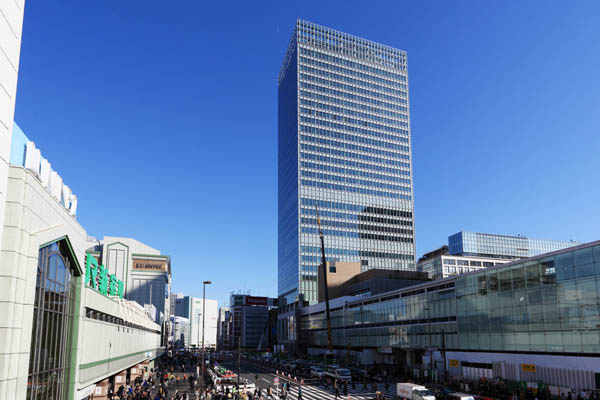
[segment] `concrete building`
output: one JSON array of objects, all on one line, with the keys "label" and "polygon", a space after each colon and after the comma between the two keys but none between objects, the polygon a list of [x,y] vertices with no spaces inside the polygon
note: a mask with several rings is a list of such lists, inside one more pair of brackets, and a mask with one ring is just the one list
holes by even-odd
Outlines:
[{"label": "concrete building", "polygon": [[[412,285],[429,280],[426,274],[413,271],[407,271],[376,269],[372,269],[362,272],[360,263],[340,262],[327,262],[327,280],[329,291],[329,300],[344,296],[367,296]],[[323,275],[323,263],[319,267],[319,287],[318,296],[319,302],[325,301],[325,297]]]},{"label": "concrete building", "polygon": [[[190,347],[200,347],[202,343],[202,327],[203,299],[189,296],[184,297],[176,300],[176,316],[184,317],[189,319],[190,329]],[[206,299],[204,322],[204,348],[216,348],[217,344],[217,331],[218,309],[218,304],[217,300]]]},{"label": "concrete building", "polygon": [[106,236],[87,251],[96,257],[99,263],[104,263],[111,274],[124,281],[124,295],[127,299],[138,302],[140,305],[151,304],[156,308],[156,315],[155,322],[162,324],[169,321],[171,305],[169,298],[171,286],[171,264],[169,255],[162,255],[160,251],[132,238]]},{"label": "concrete building", "polygon": [[176,315],[176,303],[177,299],[182,299],[184,296],[184,294],[180,292],[179,293],[175,293],[171,292],[170,297],[170,315],[172,316]]},{"label": "concrete building", "polygon": [[517,236],[462,231],[448,237],[448,249],[450,254],[457,255],[477,257],[495,258],[518,259],[530,257],[549,252],[563,249],[577,245],[582,243],[573,240],[563,241],[529,238],[521,235]]},{"label": "concrete building", "polygon": [[472,256],[453,255],[448,253],[448,246],[445,245],[440,248],[425,254],[418,260],[417,267],[418,271],[428,274],[429,278],[436,280],[455,275],[457,275],[507,263],[511,259],[503,258],[495,258]]},{"label": "concrete building", "polygon": [[277,306],[277,299],[265,297],[261,297],[246,295],[234,294],[230,296],[231,328],[230,330],[231,334],[229,341],[231,348],[237,348],[238,346],[242,348],[256,350],[260,347],[264,349],[273,345],[276,339],[276,332],[272,331],[276,328],[277,313],[271,313],[271,310],[275,310]]},{"label": "concrete building", "polygon": [[439,279],[454,275],[458,275],[502,264],[512,260],[535,256],[544,253],[564,249],[581,243],[574,241],[561,241],[529,238],[522,236],[513,236],[462,231],[448,237],[448,244],[423,255],[417,262],[417,270],[428,273],[431,279]]},{"label": "concrete building", "polygon": [[172,316],[171,318],[173,326],[173,345],[176,350],[182,348],[186,349],[190,347],[190,326],[189,319],[184,317],[176,316]]},{"label": "concrete building", "polygon": [[[339,262],[333,261],[326,263],[327,285],[329,290],[328,293],[330,299],[336,298],[341,296],[343,284],[355,276],[361,273],[361,267],[360,262]],[[324,290],[325,286],[323,277],[324,275],[323,271],[324,267],[322,263],[318,267],[318,275],[316,276],[318,283],[318,302],[322,302],[325,301],[325,294]]]},{"label": "concrete building", "polygon": [[232,325],[233,323],[231,315],[231,311],[229,307],[219,307],[219,314],[217,324],[217,350],[229,349],[233,346],[231,342],[232,334]]},{"label": "concrete building", "polygon": [[[147,317],[143,307],[134,302],[124,299],[125,284],[112,270],[101,264],[87,249],[94,246],[84,229],[76,219],[77,199],[37,148],[15,124],[11,144],[10,164],[7,169],[7,182],[2,203],[3,231],[0,247],[0,314],[2,321],[0,332],[0,398],[22,400],[26,398],[84,399],[92,393],[99,399],[106,395],[106,388],[110,382],[117,384],[142,373],[142,366],[150,363],[165,350],[161,345],[161,327]],[[23,3],[15,2],[11,7]]]},{"label": "concrete building", "polygon": [[308,302],[317,303],[317,268],[321,261],[320,245],[317,227],[317,211],[326,237],[326,255],[329,261],[360,262],[363,270],[373,269],[416,270],[412,174],[412,164],[406,52],[305,21],[297,20],[278,78],[278,293],[281,305],[298,300],[300,293]]},{"label": "concrete building", "polygon": [[[4,89],[0,91],[0,243],[2,240],[2,229],[4,224],[7,187],[11,150],[11,143],[17,88],[24,9],[25,0],[4,1],[0,5],[0,13],[4,16],[0,20],[0,86]],[[0,354],[8,354],[3,352],[0,348]],[[0,382],[3,375],[0,371]]]},{"label": "concrete building", "polygon": [[[493,379],[498,378],[512,383],[531,382],[547,384],[552,394],[596,390],[600,388],[600,301],[600,240],[467,273],[363,298],[343,297],[331,301],[333,344],[340,358],[349,354],[358,364],[389,363],[404,369],[405,373],[421,375],[431,366],[438,377],[447,372],[450,376]],[[327,347],[327,331],[323,303],[302,308],[298,312],[298,346],[310,354],[323,353]]]}]

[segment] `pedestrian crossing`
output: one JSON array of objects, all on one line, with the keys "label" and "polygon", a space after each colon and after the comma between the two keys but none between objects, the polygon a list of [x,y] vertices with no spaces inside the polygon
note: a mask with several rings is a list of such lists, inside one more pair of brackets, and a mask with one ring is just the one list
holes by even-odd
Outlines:
[{"label": "pedestrian crossing", "polygon": [[[335,393],[330,385],[329,390],[325,390],[325,386],[318,386],[302,385],[302,400],[336,400]],[[348,394],[344,395],[341,389],[338,399],[343,400],[351,399],[352,400],[368,400],[375,399],[375,392],[370,384],[368,385],[368,389],[364,389],[362,384],[357,384],[355,389],[353,390],[350,384],[348,387]],[[385,399],[395,399],[395,384],[390,384],[388,390],[385,390],[385,384],[377,384],[377,391],[379,391],[385,395]],[[298,384],[292,386],[287,399],[290,400],[298,400]]]}]

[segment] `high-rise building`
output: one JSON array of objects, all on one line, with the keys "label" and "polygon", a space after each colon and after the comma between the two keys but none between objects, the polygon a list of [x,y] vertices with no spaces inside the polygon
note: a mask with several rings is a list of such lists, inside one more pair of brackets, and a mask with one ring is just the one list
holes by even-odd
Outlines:
[{"label": "high-rise building", "polygon": [[[202,344],[203,322],[204,324],[204,348],[216,348],[217,340],[218,300],[206,299],[206,306],[203,308],[203,299],[190,296],[183,296],[185,297],[176,299],[176,316],[184,317],[189,319],[189,346],[196,347],[200,347]],[[205,314],[203,319],[202,315],[203,311]]]},{"label": "high-rise building", "polygon": [[185,296],[184,295],[182,292],[177,293],[171,292],[170,301],[170,315],[172,316],[176,315],[176,301],[177,299],[181,299]]},{"label": "high-rise building", "polygon": [[448,237],[448,248],[450,254],[469,256],[490,257],[512,259],[516,259],[537,256],[537,255],[578,245],[581,242],[573,241],[562,241],[530,238],[523,236],[513,236],[494,234],[462,231]]},{"label": "high-rise building", "polygon": [[283,302],[292,302],[302,294],[305,300],[314,303],[317,299],[317,270],[320,260],[317,211],[320,217],[325,237],[326,257],[331,261],[360,261],[362,270],[375,269],[415,270],[415,258],[411,145],[406,52],[308,22],[297,20],[278,78],[278,293]]},{"label": "high-rise building", "polygon": [[276,338],[276,334],[275,327],[277,319],[277,312],[276,310],[278,303],[277,299],[273,298],[236,294],[232,294],[230,298],[230,304],[229,308],[230,318],[230,344],[233,348],[238,347],[249,349],[264,349],[273,345]]}]

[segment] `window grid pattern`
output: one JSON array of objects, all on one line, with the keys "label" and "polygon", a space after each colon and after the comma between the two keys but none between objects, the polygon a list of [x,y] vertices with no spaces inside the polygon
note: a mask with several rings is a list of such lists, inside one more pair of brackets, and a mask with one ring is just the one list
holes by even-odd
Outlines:
[{"label": "window grid pattern", "polygon": [[[370,346],[416,348],[441,347],[444,334],[447,349],[458,350],[513,351],[580,354],[596,354],[600,352],[600,243],[596,242],[589,245],[495,267],[439,281],[435,287],[431,285],[391,292],[353,302],[331,311],[334,345],[363,347]],[[323,312],[303,315],[300,320],[301,334],[310,345],[327,346],[326,320]]]},{"label": "window grid pattern", "polygon": [[70,366],[69,352],[73,317],[73,306],[75,291],[75,281],[68,257],[68,251],[64,242],[57,242],[39,250],[32,330],[32,336],[30,353],[27,396],[27,400],[52,400],[66,398],[66,380]]},{"label": "window grid pattern", "polygon": [[512,236],[472,232],[460,232],[449,237],[448,240],[449,252],[452,254],[460,254],[466,256],[471,256],[492,257],[513,259],[530,257],[575,246],[581,243],[574,241],[562,241],[535,239],[529,238],[522,236]]},{"label": "window grid pattern", "polygon": [[[282,216],[281,207],[285,204],[280,193],[280,246],[296,251],[296,272],[290,260],[282,261],[280,248],[279,295],[288,294],[293,283],[310,303],[317,301],[317,267],[320,262],[320,251],[315,208],[318,207],[325,236],[326,256],[330,261],[360,261],[364,271],[370,268],[416,270],[414,242],[411,147],[405,52],[303,21],[298,21],[279,76],[280,98],[292,73],[296,82],[293,95],[297,100],[295,109],[279,107],[280,122],[284,111],[296,118],[297,130],[296,134],[297,174],[294,184],[297,190],[296,210]],[[297,238],[296,247],[281,239],[282,232],[288,232],[287,239]],[[285,150],[281,148],[282,133],[280,125],[280,156]],[[292,226],[296,227],[296,234],[287,231]],[[342,210],[326,205],[342,205]],[[287,194],[295,192],[288,187]]]}]

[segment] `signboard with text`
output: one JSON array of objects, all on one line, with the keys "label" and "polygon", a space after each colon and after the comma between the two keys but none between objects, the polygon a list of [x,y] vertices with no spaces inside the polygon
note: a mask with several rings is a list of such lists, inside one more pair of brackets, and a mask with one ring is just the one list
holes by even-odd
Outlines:
[{"label": "signboard with text", "polygon": [[164,260],[159,260],[137,259],[133,258],[133,269],[136,270],[150,271],[163,272],[167,272],[167,262]]},{"label": "signboard with text", "polygon": [[115,274],[109,274],[108,269],[103,265],[98,265],[98,261],[93,255],[88,253],[86,256],[86,262],[85,285],[95,289],[102,294],[109,296],[118,296],[119,298],[123,298],[124,292],[124,288],[123,281],[117,278]]},{"label": "signboard with text", "polygon": [[246,296],[246,299],[245,304],[248,305],[259,305],[266,306],[267,304],[267,297],[260,297],[250,296]]}]

